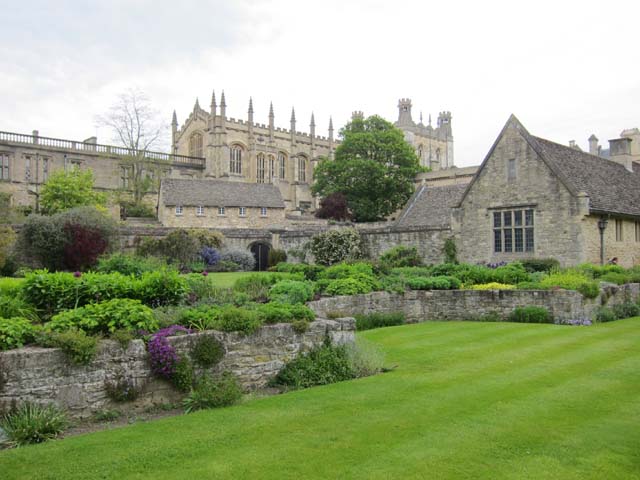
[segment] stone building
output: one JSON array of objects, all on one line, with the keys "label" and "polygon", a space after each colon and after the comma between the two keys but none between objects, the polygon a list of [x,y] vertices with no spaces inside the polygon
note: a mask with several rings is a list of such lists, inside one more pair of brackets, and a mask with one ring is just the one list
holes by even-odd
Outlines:
[{"label": "stone building", "polygon": [[285,205],[279,190],[275,185],[239,182],[232,182],[208,179],[165,179],[161,182],[158,218],[164,227],[241,228],[271,228],[284,225],[285,220]]},{"label": "stone building", "polygon": [[629,267],[640,263],[640,163],[634,161],[630,148],[631,142],[621,138],[622,147],[612,147],[610,160],[531,135],[515,117],[511,116],[490,150],[472,181],[466,188],[453,212],[452,228],[457,240],[460,260],[470,262],[486,262],[509,261],[525,258],[555,258],[565,265],[573,265],[585,262],[600,263],[601,259],[618,258],[621,265]]},{"label": "stone building", "polygon": [[[102,191],[127,191],[130,186],[130,165],[126,160],[133,153],[127,148],[98,144],[96,138],[92,137],[82,141],[74,141],[40,136],[37,130],[30,135],[5,132],[0,132],[0,192],[10,194],[12,205],[37,208],[40,189],[51,173],[56,170],[75,168],[92,170],[94,176],[95,188]],[[149,176],[160,174],[169,177],[199,176],[204,171],[205,161],[203,157],[194,157],[158,152],[145,152],[150,161],[149,166],[155,165],[157,169],[150,169]],[[149,203],[156,206],[157,192],[149,195]]]}]

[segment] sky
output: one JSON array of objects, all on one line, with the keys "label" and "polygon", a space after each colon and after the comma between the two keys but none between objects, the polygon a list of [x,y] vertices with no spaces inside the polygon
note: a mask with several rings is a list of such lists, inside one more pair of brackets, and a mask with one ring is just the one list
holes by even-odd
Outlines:
[{"label": "sky", "polygon": [[315,113],[317,135],[326,135],[330,114],[337,130],[346,123],[355,109],[396,121],[398,98],[412,99],[414,121],[432,114],[434,125],[439,111],[451,110],[456,166],[479,165],[510,114],[514,113],[531,133],[566,145],[571,139],[587,150],[587,139],[593,132],[605,146],[625,128],[640,127],[640,68],[637,33],[640,1],[479,1],[247,0],[234,1],[96,0],[23,0],[6,4],[0,11],[0,130],[23,133],[39,130],[41,136],[81,140],[97,134],[99,143],[112,143],[112,133],[97,125],[96,117],[107,112],[120,93],[132,88],[144,91],[168,126],[174,108],[181,124],[193,107],[196,97],[207,110],[213,89],[218,99],[223,89],[227,100],[227,116],[246,119],[249,96],[253,98],[256,122],[267,123],[269,102],[273,101],[276,126],[288,128],[291,110],[295,106],[298,130],[307,132],[311,113]]}]

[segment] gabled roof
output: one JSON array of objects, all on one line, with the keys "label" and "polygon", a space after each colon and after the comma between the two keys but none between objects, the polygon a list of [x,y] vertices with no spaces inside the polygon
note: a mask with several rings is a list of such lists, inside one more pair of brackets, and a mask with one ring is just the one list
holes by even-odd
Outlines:
[{"label": "gabled roof", "polygon": [[214,180],[188,179],[163,179],[161,186],[162,201],[165,206],[171,206],[180,205],[184,206],[231,207],[256,207],[285,208],[284,202],[278,188],[271,184],[263,184]]},{"label": "gabled roof", "polygon": [[420,226],[436,228],[447,228],[450,224],[451,208],[455,207],[460,201],[463,194],[466,188],[466,184],[460,185],[438,186],[430,186],[424,185],[420,186],[408,202],[395,224],[398,227],[409,227]]},{"label": "gabled roof", "polygon": [[595,213],[607,213],[640,216],[640,166],[634,165],[634,171],[630,172],[622,165],[616,162],[540,138],[532,136],[515,116],[511,115],[486,156],[476,175],[468,185],[458,204],[460,205],[478,178],[506,130],[510,126],[516,128],[519,132],[564,186],[575,196],[584,192],[590,199],[590,209]]}]

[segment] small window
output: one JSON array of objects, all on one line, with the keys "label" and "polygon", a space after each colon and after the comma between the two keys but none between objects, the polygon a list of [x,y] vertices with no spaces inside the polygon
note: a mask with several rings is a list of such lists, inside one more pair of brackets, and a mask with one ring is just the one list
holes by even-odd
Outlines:
[{"label": "small window", "polygon": [[246,207],[239,207],[239,216],[244,217],[246,216]]},{"label": "small window", "polygon": [[261,207],[261,217],[266,217],[267,215],[267,208],[265,207]]},{"label": "small window", "polygon": [[130,188],[130,181],[131,167],[127,166],[122,166],[121,169],[121,188],[126,189]]},{"label": "small window", "polygon": [[218,215],[221,216],[225,216],[226,214],[225,207],[218,207]]},{"label": "small window", "polygon": [[7,154],[0,154],[0,180],[10,180],[9,171],[9,155]]},{"label": "small window", "polygon": [[507,177],[508,181],[512,181],[516,180],[516,160],[511,158],[508,162],[507,173]]},{"label": "small window", "polygon": [[175,213],[178,217],[179,216],[183,214],[183,207],[181,205],[177,205],[175,208]]},{"label": "small window", "polygon": [[204,207],[202,206],[197,206],[196,209],[196,215],[199,216],[204,216]]},{"label": "small window", "polygon": [[623,241],[623,220],[620,220],[616,219],[615,221],[615,225],[616,241],[621,242]]}]

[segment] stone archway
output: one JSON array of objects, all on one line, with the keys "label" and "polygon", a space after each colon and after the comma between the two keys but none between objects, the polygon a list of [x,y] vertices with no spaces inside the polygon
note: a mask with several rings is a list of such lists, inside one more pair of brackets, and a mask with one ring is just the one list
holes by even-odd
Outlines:
[{"label": "stone archway", "polygon": [[258,241],[251,244],[249,248],[255,259],[255,271],[266,271],[268,268],[268,256],[271,246],[266,242],[262,242]]}]

